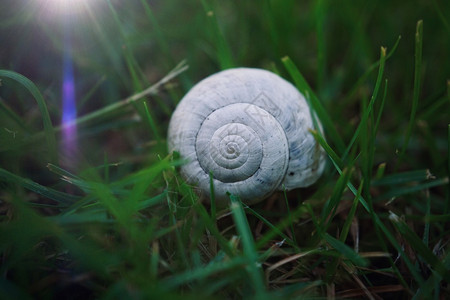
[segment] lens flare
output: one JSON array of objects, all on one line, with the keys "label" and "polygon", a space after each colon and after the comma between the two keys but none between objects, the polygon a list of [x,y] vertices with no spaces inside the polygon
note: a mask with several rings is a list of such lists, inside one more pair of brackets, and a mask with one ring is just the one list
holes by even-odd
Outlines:
[{"label": "lens flare", "polygon": [[82,13],[87,6],[89,0],[40,0],[42,6],[49,12],[53,14],[68,15],[76,15]]},{"label": "lens flare", "polygon": [[74,167],[76,163],[76,156],[78,151],[77,146],[77,129],[75,121],[77,116],[76,105],[76,100],[75,85],[73,64],[72,57],[72,47],[70,30],[69,26],[66,25],[64,29],[64,42],[63,65],[62,99],[62,143],[61,148],[62,156],[65,167]]},{"label": "lens flare", "polygon": [[76,20],[76,22],[81,22],[89,17],[89,15],[95,15],[97,18],[103,12],[106,5],[108,1],[92,0],[36,0],[34,3],[38,10],[40,17],[50,23],[63,21],[64,23],[68,19]]}]

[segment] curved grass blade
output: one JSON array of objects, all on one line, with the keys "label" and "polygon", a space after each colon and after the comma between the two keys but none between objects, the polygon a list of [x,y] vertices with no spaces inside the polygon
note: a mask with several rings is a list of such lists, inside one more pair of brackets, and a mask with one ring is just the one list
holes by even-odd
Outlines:
[{"label": "curved grass blade", "polygon": [[13,71],[5,70],[0,70],[0,77],[4,77],[9,78],[16,81],[27,89],[33,96],[37,103],[43,119],[43,123],[45,136],[48,146],[51,161],[56,162],[57,160],[57,147],[56,140],[53,127],[47,107],[43,97],[39,90],[33,82],[26,77],[20,74]]}]

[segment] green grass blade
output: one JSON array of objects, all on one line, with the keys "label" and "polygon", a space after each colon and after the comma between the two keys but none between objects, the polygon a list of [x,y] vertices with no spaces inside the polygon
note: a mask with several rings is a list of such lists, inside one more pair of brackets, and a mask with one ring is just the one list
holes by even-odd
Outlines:
[{"label": "green grass blade", "polygon": [[129,71],[133,86],[135,91],[142,90],[142,78],[144,78],[143,73],[138,64],[133,54],[128,41],[127,36],[125,33],[125,29],[120,20],[117,12],[110,0],[108,0],[107,3],[117,27],[120,35],[124,43],[123,47],[121,48],[125,59],[128,70]]},{"label": "green grass blade", "polygon": [[56,140],[53,127],[47,107],[44,99],[39,90],[33,82],[24,76],[18,73],[12,71],[6,70],[0,70],[0,77],[4,77],[9,78],[16,81],[27,89],[32,95],[36,101],[38,105],[41,115],[43,119],[44,132],[47,143],[50,156],[50,160],[53,162],[57,162],[57,147]]},{"label": "green grass blade", "polygon": [[430,224],[429,220],[431,213],[431,200],[429,190],[426,190],[426,199],[425,216],[425,220],[423,236],[423,240],[424,244],[428,247],[429,246],[430,232]]},{"label": "green grass blade", "polygon": [[291,212],[286,190],[283,185],[283,193],[287,211],[287,214],[289,219],[291,234],[293,238],[293,241],[295,245],[298,245],[294,228],[294,219],[292,218],[292,214]]},{"label": "green grass blade", "polygon": [[161,144],[162,139],[159,133],[155,122],[148,108],[146,101],[143,102],[143,103],[145,111],[146,119],[149,125],[151,132],[153,132],[153,134],[158,144]]},{"label": "green grass blade", "polygon": [[267,225],[271,229],[266,233],[265,233],[263,237],[259,238],[256,244],[256,248],[260,249],[266,245],[270,241],[277,236],[281,237],[283,239],[297,250],[299,250],[297,245],[286,235],[282,231],[287,228],[291,225],[291,220],[295,220],[308,213],[307,206],[305,205],[300,205],[295,211],[291,211],[291,215],[283,218],[278,224],[274,225],[261,215],[256,213],[255,211],[248,207],[245,209],[256,216]]},{"label": "green grass blade", "polygon": [[[327,132],[329,137],[336,145],[338,151],[343,151],[345,147],[344,143],[340,135],[337,131],[332,121],[330,116],[313,91],[303,76],[293,62],[289,57],[283,57],[282,61],[286,69],[290,75],[293,79],[298,89],[305,97],[313,111],[316,113],[324,128]],[[318,128],[316,125],[316,131]]]},{"label": "green grass blade", "polygon": [[276,226],[274,225],[268,220],[251,208],[246,205],[245,210],[255,216],[271,229],[263,238],[259,239],[258,243],[256,244],[256,248],[258,249],[264,246],[266,242],[273,238],[275,236],[279,236],[288,244],[292,246],[297,247],[295,242],[285,234],[284,234],[280,228],[284,228],[289,226],[294,218],[295,217],[292,213],[286,217],[286,219]]},{"label": "green grass blade", "polygon": [[80,180],[82,179],[78,176],[62,168],[51,163],[48,163],[47,166],[48,169],[52,172],[62,177],[64,177],[76,179]]},{"label": "green grass blade", "polygon": [[209,23],[208,29],[210,30],[210,36],[212,37],[214,45],[216,50],[218,62],[222,70],[234,67],[235,65],[232,54],[232,52],[227,42],[221,29],[220,29],[216,14],[216,13],[212,7],[208,2],[210,0],[201,0],[202,4]]},{"label": "green grass blade", "polygon": [[[31,129],[27,127],[24,121],[21,117],[14,112],[0,97],[0,111],[3,111],[5,117],[13,121],[15,124],[17,126],[24,131],[28,133],[32,130]],[[0,87],[1,85],[1,80],[0,82]]]},{"label": "green grass blade", "polygon": [[[431,99],[426,102],[431,102],[431,104],[426,108],[421,111],[417,118],[419,120],[427,120],[428,122],[433,121],[433,117],[441,111],[447,109],[448,106],[450,102],[450,93],[447,93],[446,89],[444,88],[443,88],[439,96],[434,99]],[[450,81],[446,84],[450,85]]]},{"label": "green grass blade", "polygon": [[323,137],[323,136],[319,134],[317,130],[310,130],[316,140],[317,141],[318,141],[321,146],[325,151],[332,161],[336,163],[340,168],[343,168],[344,165],[341,159],[336,153],[329,145]]},{"label": "green grass blade", "polygon": [[241,239],[243,247],[243,251],[245,256],[248,260],[248,270],[251,282],[256,294],[259,295],[263,294],[265,290],[262,271],[260,264],[258,261],[258,255],[256,251],[255,243],[251,232],[249,226],[244,210],[240,201],[236,196],[230,195],[231,204],[230,208],[236,227]]},{"label": "green grass blade", "polygon": [[[340,241],[345,244],[346,239],[352,223],[361,194],[363,186],[363,183],[361,183],[359,189],[358,188],[358,193],[355,197],[352,205],[350,211],[347,216],[339,237]],[[340,259],[339,258],[335,258],[326,268],[327,277],[327,281],[328,283],[332,283],[335,278],[336,274],[336,271],[339,264]]]},{"label": "green grass blade", "polygon": [[357,139],[360,134],[360,132],[363,128],[367,128],[367,123],[370,116],[373,110],[373,107],[378,95],[379,89],[381,85],[384,69],[386,58],[386,48],[381,47],[380,54],[380,61],[379,70],[374,90],[370,101],[368,107],[364,112],[362,116],[361,121],[356,130],[343,155],[342,160],[347,156],[351,149],[351,148]]},{"label": "green grass blade", "polygon": [[414,182],[418,182],[423,181],[429,179],[431,175],[429,170],[417,170],[415,171],[410,171],[397,173],[385,176],[379,179],[373,180],[372,186],[396,186],[402,184]]},{"label": "green grass blade", "polygon": [[447,185],[449,183],[449,179],[450,178],[446,177],[445,178],[441,178],[439,179],[433,180],[423,183],[418,184],[413,186],[399,187],[394,188],[390,190],[376,198],[377,202],[378,201],[385,199],[389,199],[400,196],[409,194],[428,189],[434,187]]},{"label": "green grass blade", "polygon": [[315,12],[316,18],[316,22],[315,27],[316,25],[317,39],[317,91],[324,91],[324,86],[326,74],[326,47],[325,43],[326,43],[325,29],[326,11],[327,0],[320,0],[316,2]]},{"label": "green grass blade", "polygon": [[431,250],[427,247],[420,237],[413,231],[411,230],[407,224],[396,215],[390,211],[390,216],[389,218],[400,233],[409,243],[414,250],[430,265],[443,277],[448,281],[450,281],[450,273],[447,269]]},{"label": "green grass blade", "polygon": [[211,217],[206,210],[204,206],[199,203],[195,203],[193,207],[198,214],[199,216],[205,224],[205,226],[210,232],[212,236],[216,239],[222,250],[224,252],[229,256],[233,256],[234,255],[232,250],[231,247],[228,242],[224,237],[219,231],[216,224],[215,220],[211,219]]},{"label": "green grass blade", "polygon": [[[447,175],[450,179],[450,123],[448,126],[447,146]],[[446,214],[450,212],[450,184],[447,188],[446,201],[444,210],[444,214]]]},{"label": "green grass blade", "polygon": [[58,202],[61,206],[65,206],[71,204],[80,198],[79,197],[52,189],[39,184],[29,179],[21,177],[8,171],[4,169],[0,168],[0,180],[6,182],[17,184],[22,187],[34,192],[54,201]]},{"label": "green grass blade", "polygon": [[373,137],[375,137],[378,131],[379,126],[381,119],[382,114],[384,109],[387,92],[388,86],[388,81],[389,80],[385,79],[385,87],[383,97],[381,101],[379,110],[377,118],[375,124],[373,132]]},{"label": "green grass blade", "polygon": [[147,17],[152,25],[153,32],[158,45],[161,51],[161,53],[165,53],[164,58],[167,62],[168,67],[169,66],[174,64],[174,62],[172,58],[170,48],[167,40],[156,18],[150,5],[149,5],[147,0],[141,0],[141,2],[144,8],[145,14],[146,12]]},{"label": "green grass blade", "polygon": [[61,226],[85,225],[91,223],[97,223],[110,224],[115,223],[114,219],[108,216],[108,214],[103,210],[96,210],[98,211],[91,210],[93,211],[88,211],[80,213],[67,215],[61,215],[51,216],[47,218],[51,221]]},{"label": "green grass blade", "polygon": [[162,86],[180,74],[188,69],[188,67],[183,60],[175,68],[159,81],[153,85],[142,91],[127,98],[104,107],[100,109],[86,115],[78,118],[75,120],[75,124],[79,125],[98,119],[105,117],[113,112],[118,111],[137,101],[141,100],[147,96],[156,96]]},{"label": "green grass blade", "polygon": [[[442,10],[437,3],[437,0],[432,0],[434,9],[435,9],[438,14],[439,18],[444,26],[444,27],[446,30],[448,35],[450,35],[450,27],[449,23],[446,18],[447,17],[443,14]],[[448,13],[447,16],[448,18]]]},{"label": "green grass blade", "polygon": [[409,123],[405,135],[404,143],[400,152],[400,158],[402,158],[408,146],[412,131],[416,121],[415,119],[419,102],[421,82],[422,68],[422,55],[423,33],[423,21],[419,20],[416,27],[415,42],[415,60],[414,79],[413,98]]},{"label": "green grass blade", "polygon": [[166,190],[162,192],[162,193],[150,198],[145,199],[141,201],[139,201],[138,206],[138,210],[148,209],[149,208],[155,206],[164,202],[168,195],[168,191]]},{"label": "green grass blade", "polygon": [[360,200],[361,195],[362,191],[363,183],[362,181],[358,189],[357,194],[355,197],[351,207],[350,211],[347,216],[340,235],[340,241],[345,243],[345,239],[346,240],[356,211],[356,209]]},{"label": "green grass blade", "polygon": [[92,97],[94,94],[100,87],[104,82],[107,79],[105,78],[107,77],[103,76],[88,90],[78,102],[77,105],[77,111],[80,111],[84,106]]},{"label": "green grass blade", "polygon": [[213,175],[212,171],[209,172],[210,186],[210,199],[211,209],[210,207],[211,213],[211,218],[214,222],[216,219],[216,208],[215,191],[214,184]]},{"label": "green grass blade", "polygon": [[323,220],[324,226],[324,232],[326,232],[328,227],[332,224],[332,221],[334,217],[342,197],[344,191],[352,174],[352,169],[345,168],[334,186],[333,192],[332,192],[331,196],[327,202],[326,202],[322,211],[321,219]]},{"label": "green grass blade", "polygon": [[[432,299],[440,299],[439,296],[440,296],[439,289],[439,284],[443,279],[441,275],[437,272],[433,272],[424,284],[421,285],[412,299],[415,300],[424,299],[429,298],[431,294],[432,295],[434,290],[434,298]],[[447,270],[447,274],[450,269],[450,253],[447,253],[443,259],[442,260],[442,264]]]},{"label": "green grass blade", "polygon": [[[353,86],[347,96],[343,101],[343,103],[348,103],[348,100],[352,98],[364,82],[365,82],[372,72],[378,68],[381,62],[379,59],[378,61],[372,64]],[[401,36],[399,36],[396,41],[391,50],[386,56],[386,61],[394,54],[398,46],[401,39]]]},{"label": "green grass blade", "polygon": [[[366,211],[370,213],[373,220],[374,225],[377,226],[391,244],[400,254],[406,265],[410,271],[415,280],[420,284],[424,282],[423,278],[412,262],[410,260],[397,240],[394,236],[384,224],[378,215],[374,213],[368,203],[363,196],[359,196],[359,203],[363,206]],[[406,282],[396,266],[391,259],[391,265],[393,269],[402,283],[406,286]],[[347,185],[350,190],[355,196],[358,195],[358,191],[350,181],[349,181]],[[336,163],[332,161],[335,167],[339,174],[342,174],[342,171]],[[384,242],[381,243],[384,244]]]},{"label": "green grass blade", "polygon": [[191,282],[196,280],[200,280],[214,275],[215,274],[223,272],[234,269],[238,267],[243,267],[248,261],[246,257],[238,256],[230,259],[226,261],[221,260],[218,262],[212,262],[207,265],[206,266],[191,270],[188,270],[167,278],[161,281],[160,284],[164,289],[174,289]]},{"label": "green grass blade", "polygon": [[369,262],[368,261],[368,260],[358,255],[355,251],[345,244],[339,240],[333,237],[327,233],[325,233],[324,236],[325,241],[329,244],[336,250],[355,264],[355,265],[360,266],[367,266]]}]

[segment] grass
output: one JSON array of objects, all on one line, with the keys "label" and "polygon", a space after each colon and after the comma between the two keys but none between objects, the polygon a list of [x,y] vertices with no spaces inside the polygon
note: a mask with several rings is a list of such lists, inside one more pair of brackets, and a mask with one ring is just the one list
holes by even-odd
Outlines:
[{"label": "grass", "polygon": [[[0,299],[93,298],[109,299],[126,298],[137,299],[296,298],[441,299],[450,298],[450,147],[450,59],[449,21],[446,13],[450,8],[446,1],[419,2],[387,1],[364,3],[325,0],[304,2],[264,0],[259,8],[250,2],[210,1],[133,1],[125,6],[119,1],[87,2],[78,15],[60,15],[43,1],[27,5],[27,1],[6,1],[0,5],[0,208]],[[224,210],[217,209],[214,198],[200,200],[193,187],[186,184],[177,171],[184,160],[167,152],[165,139],[169,118],[179,100],[197,81],[219,70],[236,66],[250,66],[272,70],[294,83],[314,109],[314,118],[323,124],[323,132],[316,127],[310,131],[329,156],[326,171],[317,183],[306,189],[278,193],[249,208],[235,195],[230,195],[230,206]],[[65,128],[60,125],[64,22],[71,22],[78,116],[74,122],[78,129],[78,152],[70,156],[60,149]]]}]

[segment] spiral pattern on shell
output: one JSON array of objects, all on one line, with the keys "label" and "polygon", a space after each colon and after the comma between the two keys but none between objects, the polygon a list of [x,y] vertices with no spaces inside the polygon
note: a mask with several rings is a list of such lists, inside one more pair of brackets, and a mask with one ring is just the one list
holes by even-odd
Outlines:
[{"label": "spiral pattern on shell", "polygon": [[315,182],[322,173],[324,166],[324,154],[308,130],[313,128],[310,110],[303,96],[288,82],[277,75],[264,70],[245,68],[237,68],[219,72],[201,81],[188,92],[178,105],[169,123],[168,143],[169,151],[178,151],[187,162],[181,169],[182,174],[187,180],[209,196],[210,190],[210,174],[212,174],[215,191],[215,196],[219,206],[227,202],[227,192],[237,195],[246,203],[251,204],[265,198],[278,189],[290,189],[307,186]]}]

